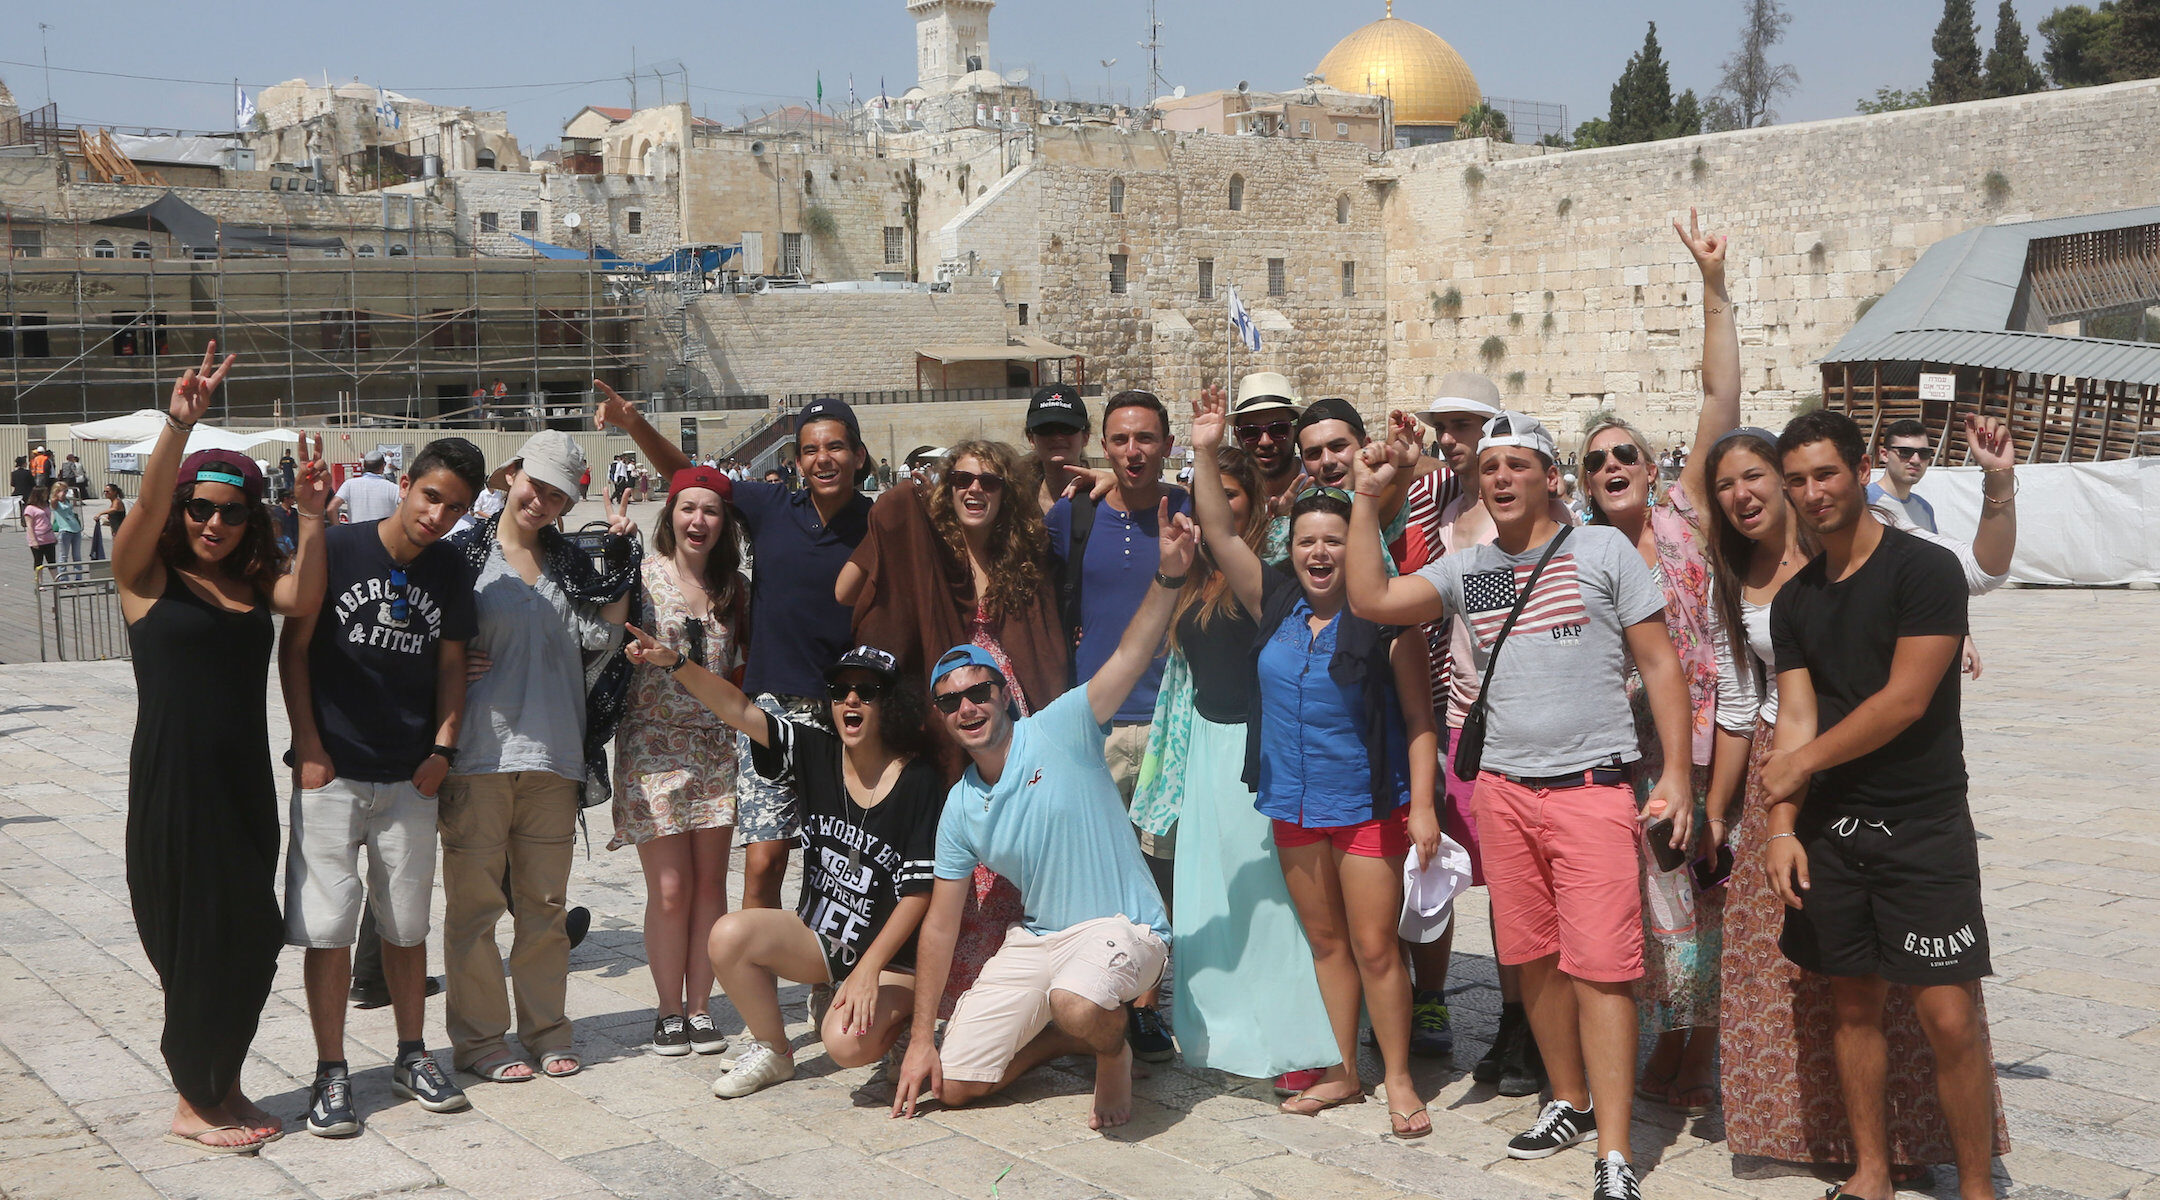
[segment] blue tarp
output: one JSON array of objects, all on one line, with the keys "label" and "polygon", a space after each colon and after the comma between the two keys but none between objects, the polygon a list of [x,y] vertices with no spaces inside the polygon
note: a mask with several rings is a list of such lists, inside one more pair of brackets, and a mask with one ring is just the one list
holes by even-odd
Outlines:
[{"label": "blue tarp", "polygon": [[596,260],[612,270],[641,270],[651,273],[659,273],[718,270],[725,259],[741,254],[740,245],[679,250],[659,260],[642,264],[631,262],[604,247],[595,245],[590,252],[546,243],[520,234],[512,234],[515,238],[545,258],[557,260]]}]

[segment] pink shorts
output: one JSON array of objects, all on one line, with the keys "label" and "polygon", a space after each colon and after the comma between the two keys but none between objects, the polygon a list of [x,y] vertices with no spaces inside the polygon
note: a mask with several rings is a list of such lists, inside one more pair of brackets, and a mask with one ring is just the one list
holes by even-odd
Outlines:
[{"label": "pink shorts", "polygon": [[1344,826],[1310,828],[1279,820],[1272,821],[1274,843],[1279,848],[1293,848],[1327,842],[1340,852],[1349,855],[1374,858],[1406,857],[1410,844],[1407,828],[1408,804],[1403,804],[1388,816]]},{"label": "pink shorts", "polygon": [[1643,975],[1643,935],[1634,792],[1626,785],[1598,785],[1546,790],[1525,787],[1484,771],[1475,782],[1474,802],[1490,896],[1496,951],[1501,964],[1515,965],[1558,953],[1560,969],[1573,977],[1596,982],[1627,982]]},{"label": "pink shorts", "polygon": [[1482,886],[1486,884],[1477,822],[1473,804],[1474,781],[1465,781],[1456,777],[1450,765],[1461,736],[1461,728],[1447,728],[1446,754],[1439,768],[1445,791],[1441,814],[1443,831],[1466,850],[1471,866],[1471,886]]}]

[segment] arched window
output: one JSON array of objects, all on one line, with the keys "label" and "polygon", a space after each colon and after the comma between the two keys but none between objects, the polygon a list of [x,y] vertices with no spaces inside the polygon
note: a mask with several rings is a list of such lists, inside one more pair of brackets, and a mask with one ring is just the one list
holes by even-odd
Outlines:
[{"label": "arched window", "polygon": [[389,257],[405,257],[409,255],[409,249],[402,245],[392,245],[389,249]]},{"label": "arched window", "polygon": [[1125,185],[1122,179],[1113,177],[1109,185],[1109,211],[1114,214],[1124,213],[1125,201]]},{"label": "arched window", "polygon": [[1233,211],[1242,211],[1244,203],[1245,182],[1241,174],[1234,174],[1230,179],[1228,187],[1228,210]]},{"label": "arched window", "polygon": [[137,241],[131,249],[131,257],[140,260],[147,260],[153,258],[153,251],[151,245],[144,241]]},{"label": "arched window", "polygon": [[110,259],[116,257],[116,249],[114,243],[105,239],[99,239],[92,246],[93,258]]},{"label": "arched window", "polygon": [[1338,225],[1346,225],[1350,222],[1351,206],[1350,196],[1346,193],[1338,196],[1336,204],[1336,215],[1335,220]]},{"label": "arched window", "polygon": [[475,160],[476,168],[481,169],[495,169],[497,162],[495,152],[484,148],[477,151]]},{"label": "arched window", "polygon": [[374,258],[377,254],[376,248],[370,244],[362,244],[357,249],[357,257],[362,258]]}]

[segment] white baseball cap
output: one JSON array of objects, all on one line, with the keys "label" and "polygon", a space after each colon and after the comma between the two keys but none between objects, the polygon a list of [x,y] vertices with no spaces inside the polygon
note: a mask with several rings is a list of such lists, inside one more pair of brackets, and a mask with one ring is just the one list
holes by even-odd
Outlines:
[{"label": "white baseball cap", "polygon": [[1543,455],[1549,463],[1557,459],[1555,440],[1545,426],[1535,418],[1516,412],[1503,410],[1488,422],[1478,446],[1478,453],[1497,447],[1516,447],[1532,449]]}]

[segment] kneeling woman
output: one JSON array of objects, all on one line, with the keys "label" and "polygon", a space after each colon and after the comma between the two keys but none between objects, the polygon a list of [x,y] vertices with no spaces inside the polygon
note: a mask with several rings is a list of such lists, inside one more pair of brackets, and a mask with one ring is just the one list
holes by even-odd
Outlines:
[{"label": "kneeling woman", "polygon": [[861,1066],[881,1059],[906,1028],[912,1014],[915,937],[932,892],[935,836],[946,790],[934,764],[917,753],[925,722],[920,697],[900,685],[897,660],[886,651],[859,645],[827,672],[834,732],[769,714],[729,683],[634,629],[630,657],[669,670],[691,694],[752,740],[752,768],[771,781],[792,783],[803,802],[803,884],[799,910],[746,909],[723,916],[713,927],[708,946],[714,973],[755,1041],[713,1086],[718,1097],[737,1098],[792,1077],[796,1069],[777,1000],[777,979],[833,986],[836,994],[818,1032],[829,1057],[841,1067]]}]

